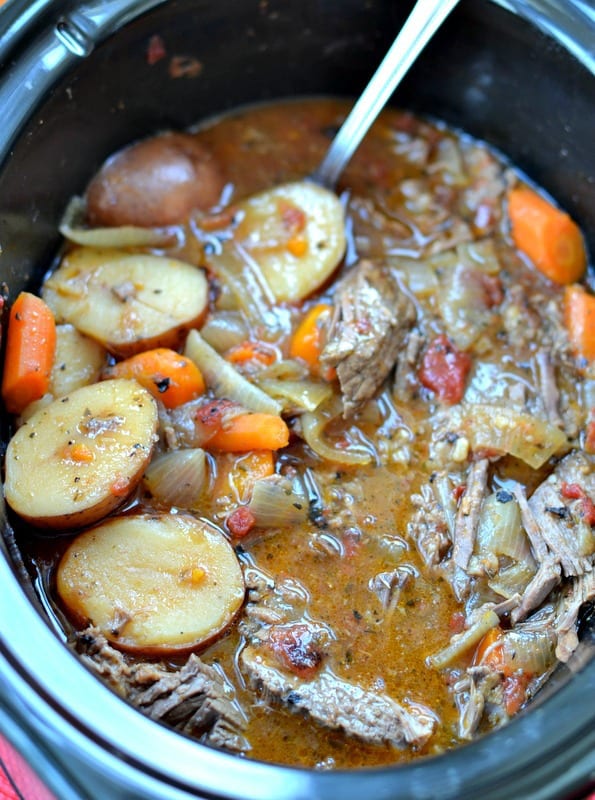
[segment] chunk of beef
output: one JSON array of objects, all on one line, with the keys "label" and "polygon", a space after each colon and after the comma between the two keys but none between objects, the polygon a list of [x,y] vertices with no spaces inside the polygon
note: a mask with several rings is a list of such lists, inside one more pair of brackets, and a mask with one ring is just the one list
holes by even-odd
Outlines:
[{"label": "chunk of beef", "polygon": [[217,670],[204,663],[193,653],[182,667],[174,668],[162,663],[129,663],[123,655],[110,646],[106,639],[95,628],[89,628],[78,635],[76,645],[84,663],[122,697],[126,697],[139,710],[152,719],[162,721],[181,731],[197,737],[202,742],[234,752],[244,752],[250,748],[242,732],[245,726],[245,718],[234,698],[231,686]]},{"label": "chunk of beef", "polygon": [[262,649],[249,646],[242,651],[240,660],[251,685],[263,694],[267,700],[281,702],[296,711],[306,712],[313,720],[333,730],[342,730],[348,735],[369,743],[378,744],[387,743],[398,747],[406,745],[422,747],[433,733],[436,722],[433,716],[416,707],[407,710],[386,695],[370,691],[337,677],[329,671],[322,671],[313,680],[305,681],[296,676],[281,671],[267,662]]},{"label": "chunk of beef", "polygon": [[481,507],[486,492],[489,462],[487,458],[472,464],[468,474],[466,489],[459,506],[457,513],[454,531],[453,552],[453,558],[456,565],[462,570],[466,570],[474,548],[476,531],[478,525]]},{"label": "chunk of beef", "polygon": [[499,672],[489,667],[479,666],[468,668],[464,676],[453,686],[455,700],[459,713],[458,733],[461,739],[473,740],[483,716],[487,701],[499,699],[495,694],[495,690],[501,686],[502,676]]},{"label": "chunk of beef", "polygon": [[337,289],[335,297],[335,309],[328,333],[327,341],[320,357],[321,363],[326,367],[336,367],[343,398],[344,418],[350,417],[366,402],[373,397],[393,368],[400,351],[404,348],[408,332],[417,317],[414,304],[402,289],[395,274],[383,264],[370,261],[361,261],[350,270]]}]

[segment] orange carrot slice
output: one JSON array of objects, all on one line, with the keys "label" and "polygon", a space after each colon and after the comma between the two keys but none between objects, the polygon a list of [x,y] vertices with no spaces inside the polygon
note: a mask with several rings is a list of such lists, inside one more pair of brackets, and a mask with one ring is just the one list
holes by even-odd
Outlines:
[{"label": "orange carrot slice", "polygon": [[508,210],[512,228],[512,238],[519,250],[526,254],[540,271],[554,282],[563,285],[578,281],[584,274],[587,264],[585,244],[579,228],[569,215],[554,206],[534,191],[526,187],[518,187],[511,190],[508,197]]},{"label": "orange carrot slice", "polygon": [[251,413],[237,416],[233,418],[208,441],[208,448],[230,452],[245,452],[253,450],[269,450],[274,451],[286,446],[289,441],[289,431],[287,425],[281,417],[264,413]]},{"label": "orange carrot slice", "polygon": [[155,348],[138,354],[122,361],[104,371],[104,378],[134,378],[156,398],[160,400],[167,408],[174,408],[203,394],[205,390],[205,382],[199,369],[190,359],[168,348]]},{"label": "orange carrot slice", "polygon": [[588,293],[581,285],[573,284],[565,288],[564,302],[565,322],[571,344],[576,354],[590,361],[595,361],[595,296]]},{"label": "orange carrot slice", "polygon": [[56,327],[53,313],[41,298],[27,292],[21,292],[16,299],[10,311],[2,386],[2,395],[7,411],[16,414],[21,413],[29,403],[40,398],[48,391],[56,346]]}]

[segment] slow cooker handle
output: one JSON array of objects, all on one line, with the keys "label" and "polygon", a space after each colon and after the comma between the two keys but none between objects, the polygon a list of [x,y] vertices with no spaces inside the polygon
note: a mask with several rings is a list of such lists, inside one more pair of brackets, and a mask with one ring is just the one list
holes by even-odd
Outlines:
[{"label": "slow cooker handle", "polygon": [[[7,152],[42,95],[50,90],[62,76],[79,58],[88,56],[97,44],[135,18],[161,4],[167,0],[95,0],[78,4],[73,2],[52,4],[53,0],[39,0],[31,6],[28,0],[16,1],[9,5],[10,15],[0,14],[0,31],[2,35],[0,50],[0,67],[6,68],[0,84],[0,105],[5,123],[0,128],[0,152]],[[53,17],[43,28],[43,32],[23,49],[18,58],[14,58],[16,49],[23,45],[24,35],[48,17],[51,12]]]}]

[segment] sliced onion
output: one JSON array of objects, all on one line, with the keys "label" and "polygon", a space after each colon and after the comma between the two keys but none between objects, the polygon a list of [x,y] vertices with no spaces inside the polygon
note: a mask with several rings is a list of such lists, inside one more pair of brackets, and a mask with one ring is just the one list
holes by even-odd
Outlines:
[{"label": "sliced onion", "polygon": [[305,523],[308,519],[309,507],[308,499],[304,493],[296,491],[291,481],[279,475],[275,475],[255,481],[249,506],[255,518],[257,526],[262,528],[283,527]]},{"label": "sliced onion", "polygon": [[277,380],[291,380],[300,381],[309,377],[309,372],[304,362],[298,361],[294,359],[286,359],[280,358],[280,359],[265,367],[259,372],[259,378],[263,378]]},{"label": "sliced onion", "polygon": [[488,582],[489,587],[498,594],[507,599],[513,598],[516,594],[522,595],[530,581],[534,576],[536,571],[536,567],[522,562],[517,562],[502,569],[491,579]]},{"label": "sliced onion", "polygon": [[207,468],[205,451],[199,448],[172,451],[156,457],[151,463],[145,473],[143,480],[143,487],[157,503],[167,508],[174,507],[186,510],[194,510],[198,508],[201,495],[203,491],[207,477]]},{"label": "sliced onion", "polygon": [[436,272],[432,264],[431,259],[414,259],[402,257],[390,257],[386,260],[394,270],[403,280],[414,295],[421,296],[432,294],[438,289],[439,283]]},{"label": "sliced onion", "polygon": [[231,311],[222,311],[211,315],[201,329],[200,333],[203,339],[215,350],[219,353],[223,353],[249,339],[249,329],[240,313]]},{"label": "sliced onion", "polygon": [[452,638],[450,644],[445,648],[434,655],[428,657],[427,661],[428,665],[440,669],[448,666],[462,656],[478,643],[490,629],[499,625],[499,617],[493,610],[488,610],[480,616],[479,620],[468,629],[460,634],[455,634]]},{"label": "sliced onion", "polygon": [[500,273],[501,267],[495,247],[493,239],[484,239],[477,241],[466,242],[458,245],[456,251],[462,263],[469,267],[480,268],[482,272],[491,275],[496,275]]},{"label": "sliced onion", "polygon": [[457,142],[449,137],[444,137],[438,143],[436,147],[436,154],[434,158],[427,168],[429,173],[440,171],[447,174],[444,177],[446,183],[464,186],[468,181],[461,152]]},{"label": "sliced onion", "polygon": [[477,550],[480,555],[492,553],[496,555],[506,556],[518,562],[522,562],[530,566],[534,566],[529,541],[522,527],[519,505],[510,493],[506,493],[506,501],[501,501],[503,492],[495,492],[486,498],[483,503],[477,530],[476,541]]},{"label": "sliced onion", "polygon": [[313,412],[304,413],[301,418],[302,434],[305,441],[314,452],[325,460],[346,465],[364,465],[370,463],[372,459],[372,453],[361,445],[354,444],[347,448],[334,446],[328,442],[325,436],[325,429],[332,419],[342,414],[342,406],[339,398],[334,398],[331,402]]},{"label": "sliced onion", "polygon": [[567,442],[566,435],[557,427],[548,422],[510,407],[486,404],[469,404],[464,411],[464,431],[474,450],[484,449],[509,454],[523,461],[535,470],[541,467],[550,457],[564,448]]},{"label": "sliced onion", "polygon": [[279,415],[282,410],[282,405],[256,386],[251,383],[243,376],[227,361],[214,350],[201,336],[197,330],[193,329],[188,335],[185,348],[185,355],[191,359],[199,368],[207,384],[217,397],[230,399],[253,411]]},{"label": "sliced onion", "polygon": [[75,197],[69,202],[59,229],[61,234],[68,240],[81,245],[102,248],[149,247],[162,247],[172,243],[176,238],[176,232],[171,228],[145,228],[130,225],[115,227],[85,228],[80,226],[85,206],[81,198]]},{"label": "sliced onion", "polygon": [[522,626],[518,627],[506,632],[503,637],[503,660],[505,665],[514,671],[522,670],[530,675],[540,675],[547,671],[555,662],[555,637],[552,630],[544,628],[537,630]]},{"label": "sliced onion", "polygon": [[318,382],[311,380],[278,380],[270,378],[259,379],[258,384],[269,395],[282,401],[285,412],[292,413],[313,412],[323,403],[329,399],[333,393],[332,387],[328,383]]},{"label": "sliced onion", "polygon": [[491,321],[491,313],[485,304],[485,289],[481,281],[481,275],[478,270],[469,268],[459,263],[454,269],[445,271],[442,276],[442,288],[440,294],[440,312],[446,328],[446,332],[459,348],[465,350],[470,348]]}]

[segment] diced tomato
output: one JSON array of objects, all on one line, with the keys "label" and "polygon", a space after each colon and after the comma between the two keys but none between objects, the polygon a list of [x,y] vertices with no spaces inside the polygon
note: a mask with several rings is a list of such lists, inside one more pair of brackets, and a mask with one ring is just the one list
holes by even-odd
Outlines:
[{"label": "diced tomato", "polygon": [[322,661],[322,654],[317,644],[315,632],[307,624],[297,623],[284,627],[280,626],[272,628],[269,633],[268,641],[275,655],[283,666],[289,669],[301,678],[307,679],[312,677],[318,669]]},{"label": "diced tomato", "polygon": [[235,538],[241,538],[247,535],[255,525],[256,521],[253,512],[246,506],[239,506],[227,517],[227,526],[231,535]]},{"label": "diced tomato", "polygon": [[561,496],[566,499],[581,499],[580,514],[587,524],[595,526],[595,505],[591,499],[587,495],[584,490],[579,484],[563,482],[560,489]]},{"label": "diced tomato", "polygon": [[449,620],[449,629],[454,633],[462,633],[465,627],[465,622],[466,618],[464,612],[457,611],[452,614]]},{"label": "diced tomato", "polygon": [[579,499],[584,498],[585,494],[582,488],[578,484],[574,483],[570,484],[566,482],[562,482],[561,486],[560,493],[564,498],[569,499]]},{"label": "diced tomato", "polygon": [[466,484],[460,484],[453,488],[453,496],[456,504],[457,504],[464,494],[466,490]]},{"label": "diced tomato", "polygon": [[592,526],[595,526],[595,505],[590,498],[585,496],[582,501],[582,516],[586,523]]},{"label": "diced tomato", "polygon": [[466,353],[458,350],[452,342],[443,334],[434,339],[430,344],[424,355],[419,373],[419,378],[423,386],[434,391],[440,400],[449,404],[455,404],[461,401],[464,393],[466,379],[472,364],[472,358]]},{"label": "diced tomato", "polygon": [[195,428],[195,439],[198,445],[206,445],[223,427],[226,416],[230,414],[238,406],[230,400],[224,399],[218,399],[207,403],[199,408],[196,413],[194,418]]},{"label": "diced tomato", "polygon": [[504,678],[503,692],[506,711],[509,716],[516,714],[527,699],[527,688],[530,678],[525,673],[517,672]]}]

